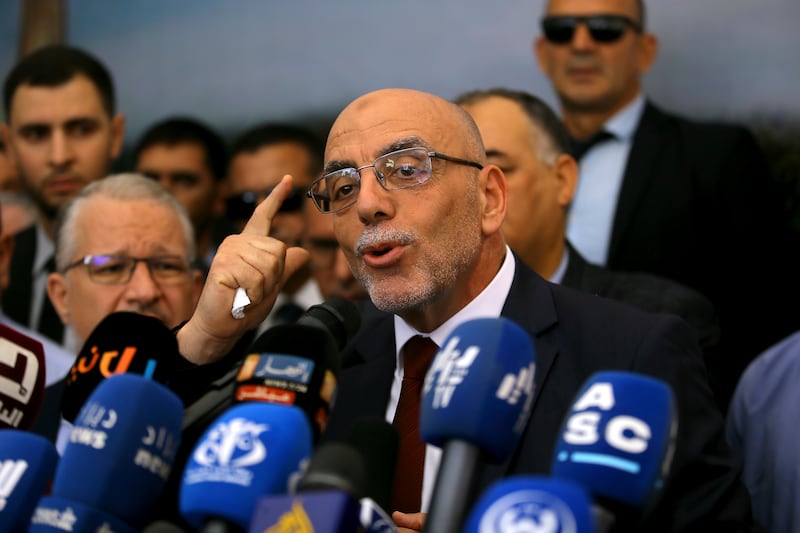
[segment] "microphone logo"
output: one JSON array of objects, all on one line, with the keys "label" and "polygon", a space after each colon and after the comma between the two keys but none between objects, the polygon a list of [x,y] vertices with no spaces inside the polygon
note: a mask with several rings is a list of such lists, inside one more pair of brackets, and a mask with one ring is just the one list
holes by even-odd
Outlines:
[{"label": "microphone logo", "polygon": [[269,429],[268,425],[256,423],[240,417],[220,422],[209,431],[205,439],[196,448],[193,454],[193,459],[199,466],[187,470],[184,483],[189,484],[212,481],[218,481],[249,486],[252,480],[252,473],[246,468],[258,464],[265,460],[267,453],[266,447],[258,436]]},{"label": "microphone logo", "polygon": [[[641,454],[647,450],[652,434],[650,426],[644,421],[635,417],[622,414],[610,417],[604,423],[604,427],[600,428],[604,415],[598,411],[610,412],[616,405],[612,383],[607,382],[598,382],[592,384],[574,404],[573,411],[579,411],[571,414],[564,427],[563,442],[573,446],[591,446],[598,443],[602,437],[606,445],[613,449],[626,454]],[[641,466],[638,462],[626,459],[616,454],[577,451],[570,453],[563,451],[557,456],[557,460],[600,465],[633,474],[639,473]]]},{"label": "microphone logo", "polygon": [[275,525],[263,531],[266,533],[293,533],[314,532],[314,527],[309,516],[305,511],[302,505],[296,501],[294,501],[290,510],[283,514]]},{"label": "microphone logo", "polygon": [[480,353],[480,348],[476,346],[468,346],[462,350],[457,348],[460,338],[453,335],[448,341],[442,350],[437,354],[425,379],[424,388],[425,395],[433,387],[435,387],[432,405],[433,409],[446,408],[449,404],[455,390],[464,380],[469,373],[470,367]]},{"label": "microphone logo", "polygon": [[[35,389],[40,363],[35,353],[4,337],[0,337],[0,394],[5,398],[18,402],[24,406],[28,404]],[[6,423],[10,427],[18,427],[22,419],[23,414],[21,410],[14,407],[5,407],[0,401],[0,420]]]},{"label": "microphone logo", "polygon": [[[110,377],[111,375],[125,373],[127,372],[137,351],[137,347],[129,346],[124,348],[120,354],[120,350],[109,350],[100,354],[98,347],[95,345],[90,348],[90,354],[79,356],[70,370],[67,380],[68,384],[74,383],[78,378],[78,374],[85,374],[91,372],[99,362],[98,372],[106,378]],[[116,359],[116,364],[112,369],[112,365]]]},{"label": "microphone logo", "polygon": [[76,424],[72,429],[70,433],[70,442],[89,446],[99,450],[105,448],[108,435],[107,431],[113,429],[119,419],[116,410],[107,408],[99,403],[95,402],[91,402],[82,409]]},{"label": "microphone logo", "polygon": [[27,461],[23,460],[8,460],[0,462],[0,512],[4,509],[10,496],[13,492],[22,476],[27,469],[28,465]]},{"label": "microphone logo", "polygon": [[546,533],[577,533],[577,521],[570,507],[557,497],[540,490],[530,489],[528,490],[517,490],[505,495],[493,502],[483,514],[478,529],[479,533],[500,531],[507,532]]}]

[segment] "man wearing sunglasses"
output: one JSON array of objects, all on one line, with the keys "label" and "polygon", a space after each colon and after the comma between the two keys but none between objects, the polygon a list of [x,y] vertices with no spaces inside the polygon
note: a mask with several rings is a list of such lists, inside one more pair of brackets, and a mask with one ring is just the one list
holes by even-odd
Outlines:
[{"label": "man wearing sunglasses", "polygon": [[[236,225],[243,226],[252,214],[255,208],[280,181],[283,175],[292,174],[294,187],[275,215],[271,229],[271,236],[280,240],[290,246],[300,245],[305,226],[303,205],[307,200],[304,193],[321,171],[322,163],[322,142],[312,130],[298,125],[285,123],[262,123],[251,128],[240,135],[232,144],[227,179],[229,195],[226,200],[226,218]],[[312,279],[310,267],[299,270],[285,286],[273,310],[257,330],[261,332],[278,323],[286,322],[291,323],[307,308],[323,300],[316,282]]]},{"label": "man wearing sunglasses", "polygon": [[[649,272],[679,281],[700,291],[715,305],[721,325],[720,352],[725,358],[723,382],[733,384],[753,356],[791,332],[800,319],[796,311],[786,314],[777,310],[785,307],[796,309],[792,302],[781,303],[781,298],[797,290],[797,260],[789,254],[798,247],[796,236],[791,234],[769,167],[752,134],[740,126],[693,122],[662,110],[644,95],[641,79],[655,61],[658,45],[656,37],[646,30],[644,3],[640,0],[550,0],[541,22],[541,35],[535,39],[534,52],[541,70],[549,77],[560,103],[562,119],[572,139],[573,153],[580,165],[580,181],[569,211],[567,237],[589,261],[616,270]],[[717,402],[726,410],[731,390],[723,391]]]}]

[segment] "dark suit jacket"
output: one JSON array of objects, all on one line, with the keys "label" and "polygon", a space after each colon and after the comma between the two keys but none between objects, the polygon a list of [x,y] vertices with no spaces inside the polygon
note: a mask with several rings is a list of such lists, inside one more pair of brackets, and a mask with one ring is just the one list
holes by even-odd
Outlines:
[{"label": "dark suit jacket", "polygon": [[[9,287],[3,292],[1,301],[3,310],[10,318],[27,327],[31,327],[30,320],[30,312],[32,304],[32,292],[33,280],[32,273],[37,247],[37,233],[36,224],[14,234],[14,248],[11,260],[10,268]],[[57,330],[57,338],[53,338],[54,342],[61,343],[63,339],[63,325],[57,320],[52,326]],[[43,298],[49,302],[46,290]]]},{"label": "dark suit jacket", "polygon": [[[724,438],[722,417],[714,403],[695,336],[685,322],[671,315],[645,313],[627,305],[547,282],[517,261],[516,275],[502,314],[522,326],[534,341],[536,353],[535,397],[529,422],[513,457],[503,466],[486,466],[481,487],[506,475],[516,473],[548,474],[561,425],[580,387],[594,372],[614,369],[648,374],[669,383],[675,393],[679,416],[679,429],[672,472],[661,501],[648,516],[645,524],[638,524],[633,513],[620,511],[617,531],[679,531],[694,527],[731,531],[732,524],[746,531],[750,520],[749,497],[742,483],[740,462],[732,456]],[[393,324],[392,315],[375,313],[365,320],[351,348],[363,361],[341,372],[336,400],[325,437],[330,440],[345,439],[353,422],[360,416],[384,416],[395,366]]]},{"label": "dark suit jacket", "polygon": [[719,319],[721,368],[727,369],[728,397],[746,364],[767,347],[795,330],[800,320],[800,309],[796,304],[798,297],[798,236],[791,233],[767,163],[754,138],[745,128],[731,125],[692,122],[665,112],[648,102],[635,133],[616,208],[606,265],[611,270],[652,273],[676,280],[700,291],[714,304]]}]

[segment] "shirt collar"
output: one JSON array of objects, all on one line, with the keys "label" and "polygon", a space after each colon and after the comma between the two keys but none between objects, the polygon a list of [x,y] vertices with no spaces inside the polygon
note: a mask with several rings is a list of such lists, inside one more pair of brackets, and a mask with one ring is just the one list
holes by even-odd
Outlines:
[{"label": "shirt collar", "polygon": [[397,368],[401,368],[400,352],[405,343],[415,335],[430,336],[438,346],[442,346],[455,328],[463,322],[478,318],[499,317],[511,288],[515,272],[515,261],[510,248],[506,245],[506,253],[502,264],[497,274],[481,293],[443,324],[430,333],[419,332],[398,316],[394,316]]},{"label": "shirt collar", "polygon": [[45,266],[47,262],[55,253],[55,247],[53,242],[50,237],[46,234],[41,223],[37,222],[35,225],[36,231],[36,247],[33,268],[34,275],[47,272]]},{"label": "shirt collar", "polygon": [[645,100],[644,95],[640,92],[631,102],[615,114],[612,118],[608,120],[604,126],[605,130],[613,134],[618,140],[629,141],[633,136],[645,107]]}]

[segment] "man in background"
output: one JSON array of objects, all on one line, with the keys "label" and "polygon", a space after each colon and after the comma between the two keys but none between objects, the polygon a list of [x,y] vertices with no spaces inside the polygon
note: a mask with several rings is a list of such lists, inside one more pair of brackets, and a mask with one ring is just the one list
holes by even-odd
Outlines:
[{"label": "man in background", "polygon": [[[758,353],[796,328],[800,314],[795,304],[798,285],[797,236],[790,234],[769,168],[752,134],[740,126],[693,122],[659,109],[642,91],[641,79],[655,61],[658,47],[657,37],[646,30],[645,3],[641,0],[548,0],[541,23],[542,34],[535,39],[534,52],[540,68],[550,80],[561,106],[561,117],[573,141],[573,154],[580,163],[580,181],[568,215],[567,236],[588,261],[615,270],[650,272],[679,281],[702,292],[717,309],[721,333],[719,352],[724,356],[725,382],[734,385],[745,365]],[[731,389],[720,397],[721,405],[727,405]]]},{"label": "man in background", "polygon": [[[319,175],[322,165],[322,142],[310,129],[293,124],[265,123],[253,127],[243,133],[232,143],[227,182],[226,217],[236,225],[241,226],[251,215],[255,206],[261,202],[285,174],[292,174],[294,186],[289,197],[281,206],[273,221],[271,228],[271,236],[282,241],[288,246],[300,246],[304,228],[303,204],[306,200],[306,192],[312,181]],[[273,310],[258,329],[259,333],[278,323],[293,323],[309,306],[322,302],[322,296],[316,283],[311,277],[310,267],[298,271],[284,287]]]},{"label": "man in background", "polygon": [[192,118],[184,117],[171,117],[158,122],[146,130],[133,150],[134,170],[156,180],[173,193],[187,210],[194,227],[198,259],[204,271],[208,269],[219,241],[225,236],[214,232],[221,227],[219,223],[224,211],[224,180],[227,169],[227,151],[223,139],[208,126]]},{"label": "man in background", "polygon": [[125,117],[116,113],[113,82],[107,69],[94,57],[80,49],[59,45],[52,45],[37,50],[19,61],[7,75],[3,88],[3,102],[7,121],[0,128],[10,156],[18,171],[23,189],[35,203],[38,216],[36,225],[15,235],[14,253],[11,264],[9,289],[3,294],[2,309],[13,319],[72,349],[76,347],[74,339],[64,338],[64,329],[46,295],[45,287],[48,274],[54,270],[53,243],[55,217],[59,208],[88,184],[107,175],[113,160],[120,154],[124,133]]}]

